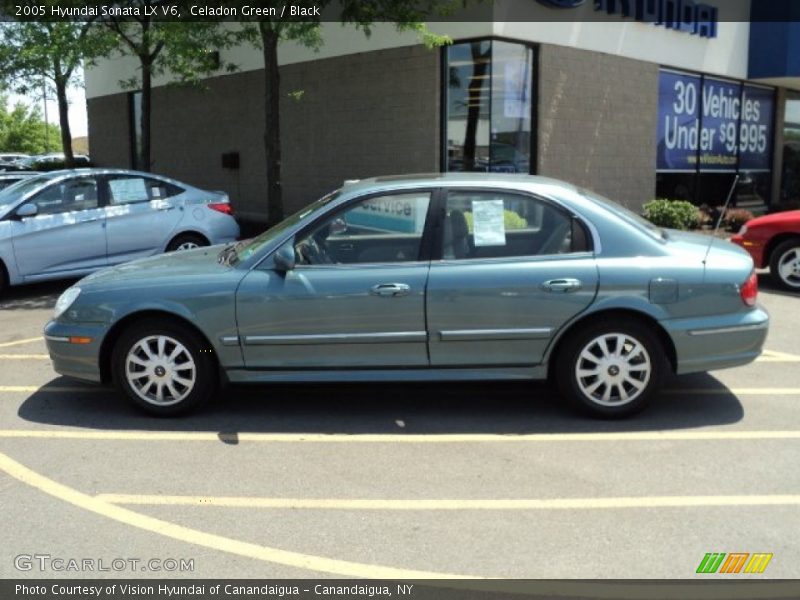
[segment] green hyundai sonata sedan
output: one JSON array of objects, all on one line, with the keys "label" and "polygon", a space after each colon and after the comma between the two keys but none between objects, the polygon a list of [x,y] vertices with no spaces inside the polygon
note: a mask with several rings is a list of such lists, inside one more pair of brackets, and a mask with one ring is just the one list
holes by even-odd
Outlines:
[{"label": "green hyundai sonata sedan", "polygon": [[756,304],[757,282],[750,256],[738,247],[711,237],[657,228],[620,205],[568,184],[540,177],[474,174],[386,177],[349,183],[252,240],[139,260],[97,272],[64,292],[44,333],[56,372],[93,382],[112,382],[135,404],[154,415],[173,415],[193,410],[214,395],[220,382],[251,383],[271,382],[533,380],[553,377],[566,401],[599,417],[622,417],[639,411],[653,398],[666,376],[748,364],[760,354],[768,329],[768,314]]}]

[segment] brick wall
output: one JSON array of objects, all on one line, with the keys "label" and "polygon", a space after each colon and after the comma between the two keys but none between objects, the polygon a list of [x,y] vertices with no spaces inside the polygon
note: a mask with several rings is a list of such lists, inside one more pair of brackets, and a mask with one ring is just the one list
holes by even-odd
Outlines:
[{"label": "brick wall", "polygon": [[559,178],[586,187],[638,210],[643,203],[653,198],[655,193],[656,142],[658,100],[658,65],[592,52],[550,45],[541,45],[539,58],[538,174]]},{"label": "brick wall", "polygon": [[[350,55],[281,67],[281,102],[284,202],[287,215],[342,184],[345,179],[402,173],[438,171],[439,164],[439,53],[417,46]],[[152,170],[201,187],[229,192],[239,215],[255,219],[266,219],[266,171],[264,145],[264,72],[254,71],[207,79],[203,88],[160,87],[153,90],[152,139]],[[88,100],[92,157],[99,166],[129,167],[130,161],[127,99],[125,93]],[[240,170],[222,169],[221,154],[239,152]],[[293,99],[289,93],[303,92],[299,99]]]}]

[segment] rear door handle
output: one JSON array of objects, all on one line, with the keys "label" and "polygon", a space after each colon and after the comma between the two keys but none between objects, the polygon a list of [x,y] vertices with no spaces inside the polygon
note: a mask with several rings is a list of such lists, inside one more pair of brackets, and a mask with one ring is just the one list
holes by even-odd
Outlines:
[{"label": "rear door handle", "polygon": [[572,291],[576,291],[580,289],[582,284],[580,280],[566,278],[568,279],[555,279],[544,282],[541,286],[547,291],[564,293]]},{"label": "rear door handle", "polygon": [[402,283],[386,283],[384,284],[377,284],[371,288],[371,293],[375,295],[387,297],[396,297],[408,295],[410,292],[410,286]]}]

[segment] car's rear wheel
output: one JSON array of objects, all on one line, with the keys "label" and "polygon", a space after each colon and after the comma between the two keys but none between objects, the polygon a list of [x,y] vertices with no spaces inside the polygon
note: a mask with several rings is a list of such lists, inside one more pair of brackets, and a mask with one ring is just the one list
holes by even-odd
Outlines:
[{"label": "car's rear wheel", "polygon": [[200,235],[188,233],[186,234],[181,234],[177,236],[168,244],[167,249],[168,252],[180,250],[188,250],[206,246],[209,245],[208,241]]},{"label": "car's rear wheel", "polygon": [[770,273],[776,283],[785,289],[796,291],[800,291],[800,238],[794,238],[785,241],[778,245],[772,252],[770,259]]},{"label": "car's rear wheel", "polygon": [[183,414],[196,409],[208,400],[215,393],[218,383],[217,371],[212,351],[201,337],[187,327],[161,320],[152,320],[130,328],[123,333],[114,347],[112,358],[114,383],[135,405],[149,413],[158,416],[170,416]]},{"label": "car's rear wheel", "polygon": [[556,379],[562,395],[576,407],[586,413],[603,418],[620,418],[629,416],[642,410],[657,392],[666,371],[665,352],[659,339],[642,323],[635,321],[626,322],[620,318],[602,322],[598,322],[578,331],[565,341],[556,358]]}]

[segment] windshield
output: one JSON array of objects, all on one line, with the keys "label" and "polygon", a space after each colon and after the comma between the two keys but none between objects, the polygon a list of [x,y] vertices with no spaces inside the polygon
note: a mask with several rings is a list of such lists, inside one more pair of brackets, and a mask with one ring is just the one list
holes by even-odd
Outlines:
[{"label": "windshield", "polygon": [[339,195],[339,190],[336,190],[290,216],[266,231],[255,237],[249,240],[244,240],[240,242],[235,246],[236,254],[229,261],[230,265],[242,260],[246,260],[256,254],[270,242],[277,237],[284,231],[292,227],[310,214],[315,212],[324,206],[336,199]]},{"label": "windshield", "polygon": [[0,193],[0,212],[10,205],[14,204],[24,196],[42,186],[48,182],[50,177],[46,175],[42,175],[23,179],[3,189]]},{"label": "windshield", "polygon": [[663,230],[641,216],[619,203],[584,189],[580,189],[580,194],[611,212],[655,238],[660,240],[667,239],[666,233]]}]

